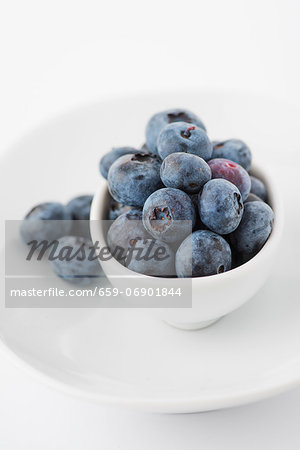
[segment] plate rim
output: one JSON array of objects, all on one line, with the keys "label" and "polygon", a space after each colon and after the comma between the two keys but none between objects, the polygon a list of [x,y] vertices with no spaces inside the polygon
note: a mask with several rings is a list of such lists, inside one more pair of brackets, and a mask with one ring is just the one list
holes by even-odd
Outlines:
[{"label": "plate rim", "polygon": [[248,405],[259,401],[264,400],[296,388],[300,386],[300,375],[293,380],[282,382],[268,388],[260,387],[246,391],[241,389],[238,394],[227,394],[213,398],[203,400],[199,397],[182,399],[181,398],[165,399],[151,399],[147,397],[132,398],[129,396],[106,395],[102,393],[92,393],[59,380],[47,374],[42,370],[31,364],[6,345],[1,336],[0,339],[0,351],[15,367],[20,369],[26,373],[41,384],[50,388],[54,388],[58,392],[64,394],[94,403],[115,406],[132,410],[136,410],[153,413],[180,414],[215,411],[239,406]]}]

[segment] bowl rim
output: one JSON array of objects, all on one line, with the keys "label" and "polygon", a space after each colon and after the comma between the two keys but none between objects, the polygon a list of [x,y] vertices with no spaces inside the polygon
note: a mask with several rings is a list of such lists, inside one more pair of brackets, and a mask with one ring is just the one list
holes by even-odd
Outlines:
[{"label": "bowl rim", "polygon": [[[282,196],[277,186],[275,178],[272,174],[270,169],[265,167],[262,169],[256,159],[251,167],[250,174],[261,178],[267,185],[270,203],[274,213],[274,223],[272,231],[267,241],[260,251],[255,256],[245,263],[228,271],[218,274],[200,277],[188,277],[194,281],[202,284],[222,282],[236,276],[243,275],[251,269],[254,265],[262,264],[270,258],[277,247],[281,239],[284,226],[284,209]],[[106,202],[109,192],[107,181],[102,177],[100,184],[94,195],[91,206],[90,217],[90,230],[93,244],[98,241],[101,247],[106,246],[107,248],[106,238],[102,227],[98,225],[102,219],[107,208]],[[100,263],[106,275],[110,278],[110,274],[106,273],[105,267],[109,267],[118,271],[120,276],[124,276],[157,280],[157,277],[142,274],[133,271],[125,267],[112,257],[108,260]],[[181,278],[172,278],[174,283],[180,283]],[[162,281],[168,278],[161,277]]]}]

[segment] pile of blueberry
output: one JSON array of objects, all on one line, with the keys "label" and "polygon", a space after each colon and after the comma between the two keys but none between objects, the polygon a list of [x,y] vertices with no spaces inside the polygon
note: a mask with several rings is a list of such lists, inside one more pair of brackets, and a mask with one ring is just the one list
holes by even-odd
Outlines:
[{"label": "pile of blueberry", "polygon": [[121,258],[120,262],[131,270],[149,275],[188,277],[205,276],[222,273],[248,261],[260,251],[269,237],[273,227],[274,215],[268,203],[268,194],[264,182],[251,174],[251,153],[249,148],[243,141],[236,139],[211,142],[202,121],[193,113],[184,109],[172,109],[155,114],[149,121],[146,128],[146,143],[139,149],[124,147],[113,149],[100,160],[100,171],[103,177],[107,179],[111,200],[108,219],[114,220],[108,231],[107,241],[111,251],[118,247],[129,249],[139,241],[146,249],[154,238],[156,246],[161,246],[167,250],[169,258],[160,263],[152,259],[139,261],[132,259]]},{"label": "pile of blueberry", "polygon": [[52,249],[51,243],[56,244],[54,258],[49,262],[54,273],[61,278],[72,283],[83,285],[89,284],[93,279],[101,276],[102,272],[96,256],[88,257],[91,253],[92,243],[90,236],[89,227],[90,210],[92,199],[92,195],[84,195],[74,198],[65,205],[57,202],[49,202],[38,204],[30,210],[21,223],[20,232],[22,240],[29,246],[35,240],[38,246],[37,249],[42,248],[38,245],[45,242],[46,246],[50,243],[49,250]]}]

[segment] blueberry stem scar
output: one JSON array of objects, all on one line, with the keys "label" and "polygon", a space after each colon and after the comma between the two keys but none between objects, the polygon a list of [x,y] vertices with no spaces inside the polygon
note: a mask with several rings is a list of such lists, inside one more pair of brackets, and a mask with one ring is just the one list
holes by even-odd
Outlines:
[{"label": "blueberry stem scar", "polygon": [[195,126],[191,126],[189,127],[184,131],[181,133],[181,136],[185,138],[189,138],[191,135],[191,131],[196,129],[196,127]]}]

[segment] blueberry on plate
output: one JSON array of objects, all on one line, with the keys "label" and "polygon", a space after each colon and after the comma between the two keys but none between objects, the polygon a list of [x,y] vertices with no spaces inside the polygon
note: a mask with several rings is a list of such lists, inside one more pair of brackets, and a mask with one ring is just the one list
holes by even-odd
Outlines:
[{"label": "blueberry on plate", "polygon": [[73,222],[72,227],[71,234],[74,235],[84,236],[90,238],[89,224],[91,204],[93,199],[93,195],[83,195],[74,198],[67,203],[66,208],[70,212]]},{"label": "blueberry on plate", "polygon": [[228,159],[242,166],[246,171],[250,170],[252,158],[251,152],[249,148],[242,140],[236,139],[230,139],[223,141],[215,141],[213,144],[213,153],[212,158],[221,158]]},{"label": "blueberry on plate", "polygon": [[195,125],[184,122],[178,122],[167,125],[165,128],[163,128],[158,137],[157,142],[158,155],[164,160],[170,154],[178,152],[190,153],[199,156],[205,160],[209,160],[212,155],[212,145],[205,131],[201,128]]},{"label": "blueberry on plate", "polygon": [[101,159],[99,165],[99,169],[102,176],[106,179],[107,179],[108,173],[111,166],[118,158],[127,154],[132,154],[136,153],[140,151],[132,147],[117,147],[119,148],[114,148],[109,152],[104,155]]},{"label": "blueberry on plate", "polygon": [[72,219],[70,212],[64,205],[56,202],[45,202],[37,205],[30,210],[22,221],[20,228],[21,239],[26,243],[28,243],[33,240],[41,241],[44,240],[54,240],[69,233],[71,229],[72,223],[71,219]]},{"label": "blueberry on plate", "polygon": [[160,171],[161,179],[165,186],[180,189],[189,194],[193,194],[198,193],[204,184],[211,179],[211,171],[209,165],[201,158],[195,155],[186,153],[172,153],[163,160]]},{"label": "blueberry on plate", "polygon": [[220,234],[229,234],[237,228],[242,218],[244,208],[241,194],[238,188],[230,182],[224,179],[218,178],[220,179],[212,179],[205,184],[202,191],[199,195],[199,205],[200,217],[203,223],[211,230]]},{"label": "blueberry on plate", "polygon": [[249,202],[244,205],[244,213],[239,226],[230,236],[230,241],[233,248],[241,255],[242,255],[244,260],[248,260],[257,254],[265,244],[271,233],[273,227],[274,217],[273,211],[269,205],[261,201],[256,201],[252,202]]},{"label": "blueberry on plate", "polygon": [[138,241],[142,241],[151,238],[150,234],[146,230],[143,225],[142,218],[142,211],[137,209],[133,209],[122,214],[111,224],[107,234],[107,243],[110,250],[115,259],[116,259],[124,265],[128,252],[135,246]]},{"label": "blueberry on plate", "polygon": [[162,187],[162,183],[160,177],[160,172],[161,160],[157,155],[141,153],[136,153],[122,156],[115,161],[111,167],[108,174],[108,180],[109,190],[113,198],[118,202],[123,204],[132,206],[143,207],[145,201],[151,193]]},{"label": "blueberry on plate", "polygon": [[91,241],[83,237],[77,236],[65,236],[58,239],[58,245],[56,248],[54,256],[56,259],[50,260],[50,264],[55,274],[66,281],[82,286],[90,284],[95,278],[99,278],[103,273],[100,266]]},{"label": "blueberry on plate", "polygon": [[90,210],[93,197],[92,195],[83,195],[74,198],[67,203],[66,207],[69,211],[73,220],[89,220],[90,216]]},{"label": "blueberry on plate", "polygon": [[175,256],[174,252],[170,246],[164,242],[151,238],[149,239],[141,240],[137,241],[133,250],[127,256],[125,263],[127,268],[133,271],[150,276],[165,277],[176,276],[175,267]]},{"label": "blueberry on plate", "polygon": [[213,179],[218,178],[224,178],[232,183],[237,186],[242,196],[243,202],[248,196],[250,191],[251,183],[250,176],[244,168],[238,164],[232,161],[226,159],[220,158],[209,160],[208,164],[211,169],[212,177]]},{"label": "blueberry on plate", "polygon": [[188,236],[180,245],[176,253],[176,270],[178,278],[187,277],[199,277],[217,274],[230,270],[231,266],[231,250],[229,245],[224,238],[213,232],[208,230],[199,230]]},{"label": "blueberry on plate", "polygon": [[143,222],[146,229],[154,238],[169,243],[181,242],[186,236],[192,232],[196,219],[194,207],[189,195],[178,189],[170,188],[162,188],[149,196],[145,203],[143,210]]},{"label": "blueberry on plate", "polygon": [[201,119],[189,110],[176,108],[178,109],[171,109],[157,113],[151,117],[147,125],[146,130],[146,142],[150,152],[157,153],[157,140],[158,136],[163,128],[167,125],[171,123],[180,122],[184,122],[195,125],[204,130],[206,129]]},{"label": "blueberry on plate", "polygon": [[250,192],[255,195],[262,199],[262,200],[266,202],[267,200],[268,195],[267,193],[267,189],[263,181],[258,178],[254,176],[250,176],[251,182],[251,187]]}]

